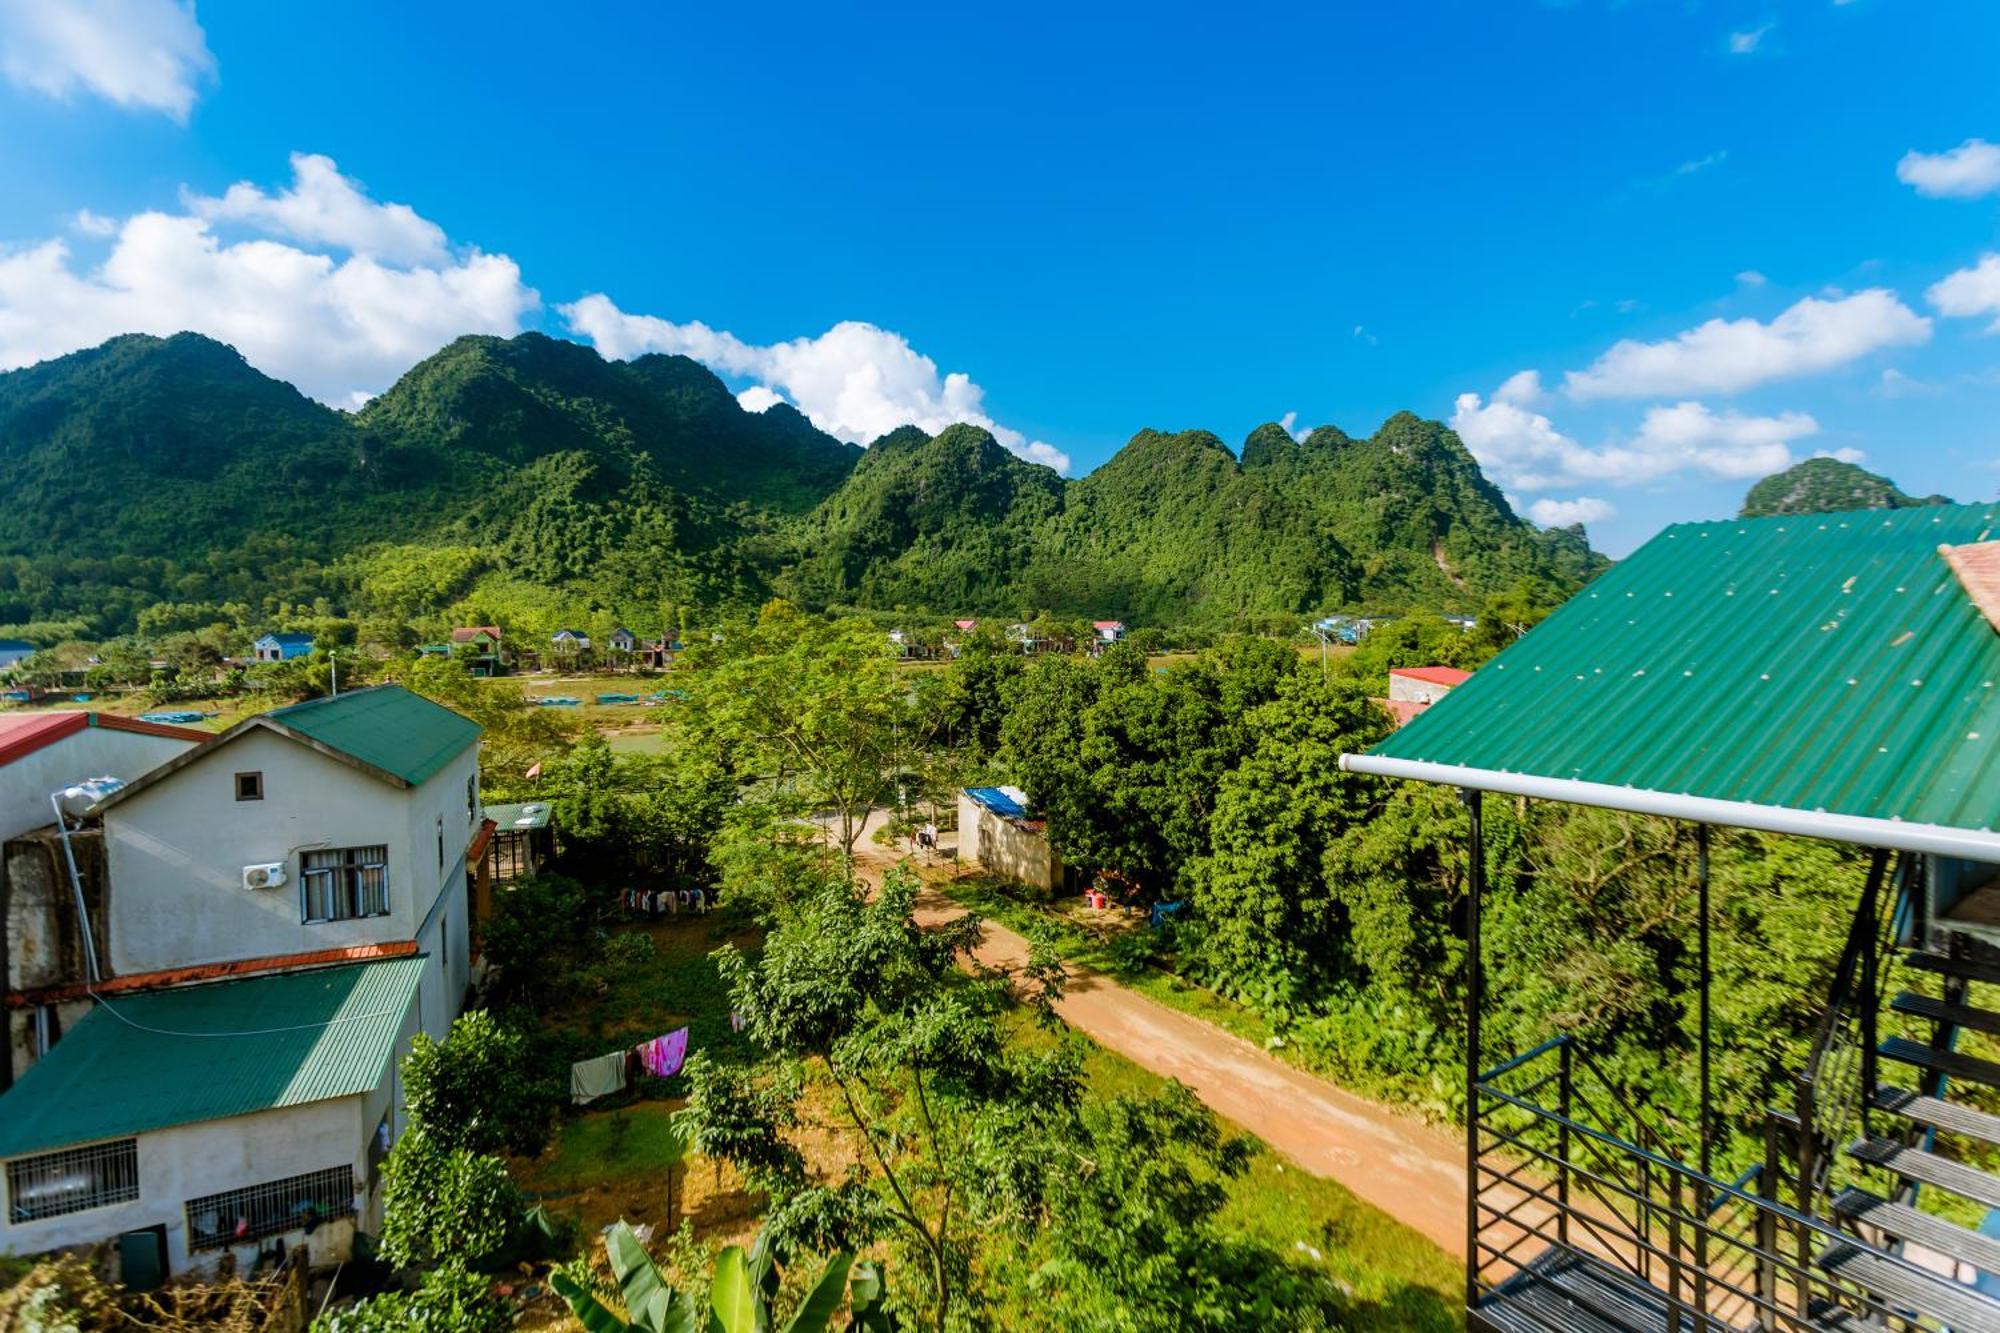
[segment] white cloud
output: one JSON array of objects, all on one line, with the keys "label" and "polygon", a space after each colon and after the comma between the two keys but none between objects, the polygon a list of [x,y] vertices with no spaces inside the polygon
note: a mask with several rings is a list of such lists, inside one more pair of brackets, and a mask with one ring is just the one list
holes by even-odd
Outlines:
[{"label": "white cloud", "polygon": [[351,179],[340,173],[334,160],[324,155],[295,153],[290,158],[294,179],[291,188],[272,194],[247,181],[234,184],[219,198],[186,193],[183,200],[192,214],[209,220],[241,223],[268,234],[288,237],[309,245],[334,247],[400,265],[438,265],[450,259],[444,230],[403,203],[376,203]]},{"label": "white cloud", "polygon": [[912,424],[933,433],[959,421],[982,427],[1015,454],[1067,473],[1071,461],[1061,450],[998,423],[983,410],[983,389],[961,371],[940,375],[934,360],[916,351],[902,335],[860,321],[843,321],[819,336],[756,346],[699,322],[680,323],[622,311],[606,296],[598,292],[558,308],[572,332],[588,338],[607,358],[628,359],[651,351],[687,355],[725,374],[751,380],[792,400],[819,428],[847,441],[865,444],[898,427]]},{"label": "white cloud", "polygon": [[1613,505],[1599,498],[1582,496],[1571,499],[1546,498],[1535,501],[1526,511],[1533,522],[1542,527],[1561,527],[1598,522],[1614,516],[1617,511]]},{"label": "white cloud", "polygon": [[1676,167],[1673,174],[1681,176],[1693,175],[1721,164],[1727,160],[1729,152],[1725,149],[1710,153],[1700,158],[1686,161]]},{"label": "white cloud", "polygon": [[1910,150],[1897,162],[1897,178],[1928,197],[1976,198],[2000,189],[2000,146],[1977,138],[1969,138],[1956,148],[1935,155]]},{"label": "white cloud", "polygon": [[[2000,253],[1989,252],[1973,267],[1956,271],[1931,286],[1925,295],[1931,304],[1944,315],[1958,317],[2000,316]],[[2000,334],[2000,318],[1988,330]]]},{"label": "white cloud", "polygon": [[[76,259],[65,240],[50,239],[0,253],[0,368],[16,367],[96,344],[119,333],[197,331],[232,344],[253,365],[330,404],[350,406],[385,388],[404,370],[454,337],[467,333],[514,334],[540,302],[511,259],[470,249],[403,266],[364,253],[332,254],[259,237],[226,242],[207,216],[148,210],[118,222],[108,255],[93,268]],[[276,225],[275,219],[244,217],[247,225]]]},{"label": "white cloud", "polygon": [[202,85],[214,76],[216,64],[191,5],[180,0],[0,0],[0,70],[12,84],[64,100],[89,92],[122,107],[157,110],[185,123]]},{"label": "white cloud", "polygon": [[1908,309],[1892,291],[1877,288],[1834,299],[1804,298],[1767,323],[1749,318],[1733,320],[1714,319],[1666,341],[1648,343],[1627,339],[1616,343],[1585,370],[1566,373],[1567,393],[1580,400],[1613,397],[1740,392],[1771,381],[1830,371],[1884,348],[1921,343],[1929,339],[1932,322]]},{"label": "white cloud", "polygon": [[1747,55],[1756,52],[1765,38],[1777,25],[1773,20],[1750,30],[1734,31],[1729,34],[1727,44],[1729,52],[1736,55]]},{"label": "white cloud", "polygon": [[1504,381],[1494,393],[1494,401],[1522,407],[1530,407],[1545,397],[1538,370],[1528,369],[1516,373]]},{"label": "white cloud", "polygon": [[1281,418],[1278,424],[1285,432],[1298,442],[1303,443],[1311,432],[1311,427],[1301,427],[1297,425],[1298,415],[1297,411],[1287,411]]},{"label": "white cloud", "polygon": [[97,213],[88,209],[81,209],[72,217],[73,224],[78,231],[86,235],[102,239],[107,239],[117,234],[119,223],[114,219]]},{"label": "white cloud", "polygon": [[1812,458],[1829,458],[1840,462],[1858,465],[1866,460],[1867,454],[1862,450],[1851,446],[1832,450],[1822,449],[1814,451]]},{"label": "white cloud", "polygon": [[1735,275],[1736,282],[1747,287],[1761,287],[1767,284],[1768,279],[1761,272],[1754,270],[1744,270]]},{"label": "white cloud", "polygon": [[745,389],[737,395],[738,404],[747,412],[760,413],[770,408],[787,402],[784,396],[761,384],[755,384]]},{"label": "white cloud", "polygon": [[1548,416],[1498,398],[1484,403],[1477,393],[1458,396],[1451,424],[1483,467],[1503,485],[1530,492],[1596,482],[1619,486],[1641,484],[1686,471],[1726,478],[1757,477],[1783,468],[1793,462],[1789,442],[1816,434],[1819,425],[1807,414],[1792,412],[1771,416],[1752,416],[1730,411],[1718,413],[1696,401],[1650,408],[1634,436],[1591,448],[1557,429]]}]

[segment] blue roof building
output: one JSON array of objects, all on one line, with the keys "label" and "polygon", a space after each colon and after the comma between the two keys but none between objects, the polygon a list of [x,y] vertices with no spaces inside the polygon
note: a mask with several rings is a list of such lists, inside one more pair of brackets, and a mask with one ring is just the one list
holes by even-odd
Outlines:
[{"label": "blue roof building", "polygon": [[265,634],[256,640],[253,645],[255,659],[259,662],[272,662],[289,660],[311,654],[315,642],[311,635],[298,632],[274,632]]}]

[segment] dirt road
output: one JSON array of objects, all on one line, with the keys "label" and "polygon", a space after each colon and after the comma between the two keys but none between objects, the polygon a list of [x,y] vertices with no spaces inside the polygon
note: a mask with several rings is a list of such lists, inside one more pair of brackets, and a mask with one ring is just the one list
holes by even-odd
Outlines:
[{"label": "dirt road", "polygon": [[[1155,1073],[1181,1081],[1214,1110],[1305,1168],[1339,1183],[1361,1199],[1425,1235],[1454,1256],[1465,1251],[1465,1161],[1463,1141],[1346,1092],[1200,1020],[1165,1007],[1099,973],[1074,966],[1060,1013],[1079,1032]],[[995,969],[1016,968],[1028,959],[1025,939],[990,921],[978,960]],[[918,900],[919,924],[948,920],[964,912],[933,884]],[[900,858],[864,839],[857,856],[861,872],[873,881]]]}]

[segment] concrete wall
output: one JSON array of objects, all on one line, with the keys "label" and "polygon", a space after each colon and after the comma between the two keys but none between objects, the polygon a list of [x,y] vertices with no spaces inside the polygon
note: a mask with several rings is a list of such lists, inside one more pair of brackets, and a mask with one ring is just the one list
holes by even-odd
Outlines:
[{"label": "concrete wall", "polygon": [[[463,856],[478,819],[477,797],[468,813],[466,784],[477,775],[477,746],[469,748],[419,788],[401,789],[275,733],[253,729],[171,776],[105,811],[104,820],[111,894],[109,958],[118,974],[421,938],[427,924],[435,924],[429,947],[441,967],[463,969],[467,945]],[[381,917],[311,923],[303,921],[302,858],[305,851],[375,844],[388,847],[390,913]],[[288,882],[278,889],[243,889],[243,866],[283,862]],[[439,987],[439,1000],[427,1006],[426,1030],[441,1032],[429,1019],[456,1014],[463,988]],[[235,800],[235,773],[262,772],[264,799]],[[448,927],[450,939],[438,945],[438,935]]]},{"label": "concrete wall", "polygon": [[959,855],[990,872],[1052,893],[1061,888],[1064,867],[1043,830],[1032,828],[996,814],[962,791],[958,799]]},{"label": "concrete wall", "polygon": [[[350,1258],[355,1228],[378,1233],[381,1221],[381,1187],[370,1166],[370,1143],[385,1111],[391,1115],[392,1137],[400,1137],[405,1124],[400,1067],[418,1023],[413,1003],[380,1084],[367,1093],[176,1127],[138,1135],[139,1199],[22,1224],[10,1224],[8,1208],[0,1205],[0,1253],[31,1254],[101,1242],[125,1231],[164,1225],[172,1271],[212,1270],[224,1253],[234,1253],[240,1271],[247,1271],[259,1248],[273,1245],[273,1236],[229,1250],[190,1252],[184,1204],[190,1199],[345,1165],[351,1168],[357,1181],[357,1221],[322,1224],[309,1237],[299,1230],[284,1234],[288,1251],[305,1243],[316,1266]],[[6,1193],[5,1172],[0,1170],[0,1197]]]},{"label": "concrete wall", "polygon": [[192,746],[193,741],[86,726],[83,730],[49,743],[0,768],[0,843],[55,821],[49,799],[51,793],[90,777],[111,776],[130,781]]},{"label": "concrete wall", "polygon": [[1452,686],[1424,681],[1400,675],[1393,672],[1388,677],[1389,686],[1388,697],[1394,700],[1431,704],[1442,698],[1452,690]]},{"label": "concrete wall", "polygon": [[[88,980],[82,934],[58,834],[50,826],[0,845],[0,953],[6,961],[0,973],[0,991],[11,992],[80,984]],[[71,840],[95,936],[102,956],[108,925],[103,839],[98,829],[74,831]],[[5,1051],[0,1053],[0,1091],[11,1085],[42,1053],[35,1040],[36,1009],[7,1007],[5,1014]],[[82,1018],[90,1003],[75,1001],[55,1006],[51,1015],[59,1035]]]}]

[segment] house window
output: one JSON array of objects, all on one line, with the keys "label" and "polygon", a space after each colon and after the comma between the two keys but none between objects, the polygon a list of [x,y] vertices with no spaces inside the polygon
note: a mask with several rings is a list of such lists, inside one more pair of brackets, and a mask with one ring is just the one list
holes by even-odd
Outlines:
[{"label": "house window", "polygon": [[264,794],[262,772],[252,771],[235,773],[235,785],[236,801],[252,801],[263,800]]},{"label": "house window", "polygon": [[466,787],[466,796],[468,824],[475,822],[477,814],[477,773],[467,778]]},{"label": "house window", "polygon": [[333,1219],[351,1217],[356,1213],[356,1182],[351,1168],[344,1165],[189,1200],[184,1204],[190,1252],[254,1243],[266,1237],[309,1228]]},{"label": "house window", "polygon": [[13,1160],[6,1164],[10,1222],[18,1224],[138,1199],[140,1195],[136,1156],[136,1139],[126,1139]]},{"label": "house window", "polygon": [[444,825],[442,816],[438,816],[436,822],[437,856],[439,873],[442,874],[445,866],[445,848]]},{"label": "house window", "polygon": [[325,849],[306,852],[302,859],[304,918],[309,923],[386,915],[389,911],[389,882],[386,845],[338,849]]}]

